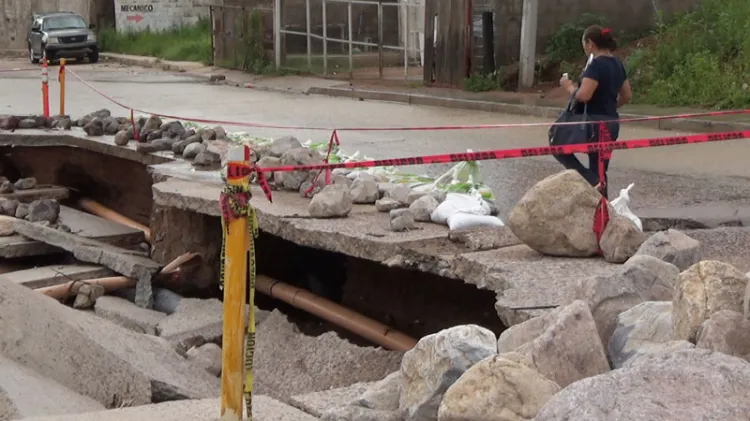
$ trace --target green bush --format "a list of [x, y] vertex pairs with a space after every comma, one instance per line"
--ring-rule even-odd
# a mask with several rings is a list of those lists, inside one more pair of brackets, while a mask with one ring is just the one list
[[564, 24], [558, 28], [552, 36], [547, 46], [546, 53], [549, 60], [558, 63], [578, 59], [584, 56], [581, 41], [585, 29], [592, 25], [598, 25], [607, 26], [608, 22], [606, 18], [591, 14], [583, 13], [579, 19], [574, 22]]
[[149, 30], [136, 32], [119, 33], [113, 28], [102, 28], [98, 35], [101, 50], [106, 52], [157, 57], [163, 59], [173, 61], [193, 61], [208, 64], [212, 61], [211, 40], [211, 25], [209, 19], [204, 19], [193, 25], [185, 25], [162, 31], [153, 31]]
[[750, 103], [750, 92], [748, 88], [750, 64], [750, 0], [704, 0], [694, 11], [677, 17], [659, 27], [655, 32], [656, 42], [653, 46], [637, 50], [625, 61], [633, 87], [635, 101], [668, 106], [700, 106], [720, 108], [747, 108]]

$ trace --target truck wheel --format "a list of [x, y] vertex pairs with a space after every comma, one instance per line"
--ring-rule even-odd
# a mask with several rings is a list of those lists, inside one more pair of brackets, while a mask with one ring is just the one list
[[88, 55], [89, 64], [90, 63], [92, 63], [93, 64], [98, 62], [99, 60], [99, 54], [98, 50], [94, 50], [93, 52]]

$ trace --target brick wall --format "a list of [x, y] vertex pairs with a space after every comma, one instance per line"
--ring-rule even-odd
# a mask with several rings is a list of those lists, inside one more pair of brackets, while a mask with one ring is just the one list
[[196, 23], [201, 18], [207, 18], [209, 14], [209, 9], [205, 2], [198, 0], [114, 0], [114, 4], [116, 27], [119, 32], [128, 31], [139, 31], [148, 28], [152, 30], [164, 30], [179, 25]]
[[[614, 30], [640, 30], [652, 27], [655, 21], [654, 5], [668, 15], [687, 10], [695, 6], [701, 0], [559, 0], [555, 1], [539, 0], [539, 7], [537, 52], [542, 54], [549, 39], [561, 24], [576, 21], [581, 14], [588, 13], [608, 18]], [[521, 19], [523, 0], [495, 0], [495, 42], [496, 60], [498, 64], [508, 64], [519, 59]]]

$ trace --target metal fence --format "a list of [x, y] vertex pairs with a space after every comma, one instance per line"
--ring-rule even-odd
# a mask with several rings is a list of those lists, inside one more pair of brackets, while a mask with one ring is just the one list
[[274, 39], [275, 65], [277, 69], [292, 69], [334, 78], [422, 80], [424, 55], [424, 0], [274, 0]]

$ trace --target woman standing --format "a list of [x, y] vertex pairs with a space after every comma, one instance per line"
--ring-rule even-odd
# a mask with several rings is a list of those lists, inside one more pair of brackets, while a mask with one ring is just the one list
[[[624, 65], [614, 54], [617, 44], [612, 35], [611, 29], [598, 26], [591, 26], [585, 30], [582, 39], [583, 48], [587, 56], [594, 55], [593, 59], [585, 69], [582, 75], [580, 86], [576, 85], [566, 77], [561, 78], [560, 85], [569, 92], [576, 102], [575, 113], [580, 114], [587, 113], [589, 121], [598, 121], [619, 120], [619, 115], [617, 109], [630, 101], [632, 94]], [[609, 163], [609, 159], [605, 159], [605, 180], [599, 179], [598, 163], [599, 153], [589, 153], [589, 168], [584, 167], [580, 161], [572, 154], [566, 155], [556, 155], [555, 158], [568, 169], [575, 169], [593, 186], [599, 187], [600, 182], [604, 181], [604, 189], [602, 193], [607, 199], [606, 184], [606, 173]], [[612, 141], [617, 140], [619, 133], [619, 122], [607, 123]], [[592, 124], [588, 126], [591, 131], [589, 137], [591, 143], [599, 142], [599, 126]]]

